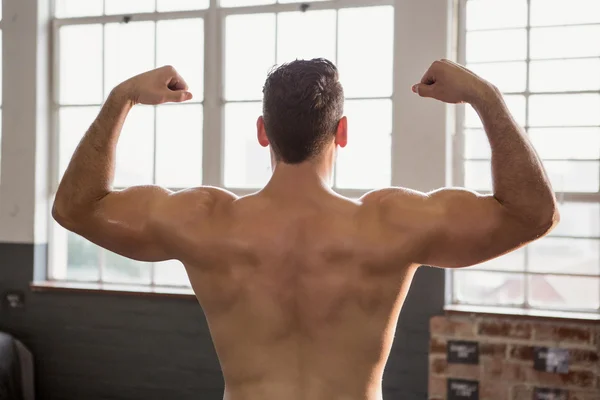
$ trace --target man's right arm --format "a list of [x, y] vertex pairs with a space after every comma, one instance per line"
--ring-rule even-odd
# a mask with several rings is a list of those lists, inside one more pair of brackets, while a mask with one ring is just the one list
[[[440, 61], [433, 64], [422, 80], [412, 89], [423, 97], [430, 97], [449, 103], [469, 103], [475, 108], [482, 121], [492, 149], [492, 159], [493, 195], [485, 196], [463, 189], [442, 189], [426, 194], [392, 190], [380, 197], [382, 215], [388, 224], [404, 231], [413, 231], [419, 239], [416, 263], [451, 268], [470, 266], [496, 257], [520, 247], [543, 236], [555, 226], [559, 219], [554, 193], [538, 156], [527, 138], [511, 115], [498, 90], [490, 84], [459, 65], [448, 61]], [[411, 213], [415, 217], [407, 218], [407, 213]]]

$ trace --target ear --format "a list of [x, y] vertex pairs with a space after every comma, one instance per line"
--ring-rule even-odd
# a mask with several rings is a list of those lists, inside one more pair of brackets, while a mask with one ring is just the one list
[[348, 117], [344, 116], [339, 121], [335, 137], [335, 144], [340, 147], [343, 148], [347, 145], [348, 138], [347, 129], [347, 118]]
[[257, 137], [259, 144], [263, 147], [268, 147], [269, 145], [269, 141], [266, 132], [264, 124], [264, 120], [263, 116], [260, 116], [257, 121]]

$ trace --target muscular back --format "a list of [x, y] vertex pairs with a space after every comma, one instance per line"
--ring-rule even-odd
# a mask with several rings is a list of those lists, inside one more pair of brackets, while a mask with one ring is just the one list
[[384, 365], [388, 355], [398, 314], [414, 272], [410, 258], [410, 239], [391, 242], [368, 206], [331, 195], [314, 201], [283, 201], [261, 194], [240, 199], [226, 198], [211, 208], [208, 227], [197, 230], [191, 216], [184, 230], [178, 229], [176, 239], [193, 287], [206, 315], [226, 381], [226, 391], [231, 399], [257, 398], [266, 399], [373, 399], [378, 398]]

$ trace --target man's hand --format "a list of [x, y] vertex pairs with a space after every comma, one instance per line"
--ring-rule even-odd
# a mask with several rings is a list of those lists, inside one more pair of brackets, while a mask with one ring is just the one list
[[115, 90], [124, 95], [130, 101], [134, 104], [156, 105], [168, 102], [181, 102], [193, 99], [192, 95], [188, 90], [188, 86], [185, 81], [172, 66], [165, 66], [160, 68], [146, 72], [131, 78], [117, 86]]
[[493, 85], [460, 65], [448, 60], [434, 61], [419, 83], [412, 87], [413, 92], [423, 97], [433, 98], [448, 103], [456, 104], [459, 103], [472, 103], [483, 96], [496, 91]]

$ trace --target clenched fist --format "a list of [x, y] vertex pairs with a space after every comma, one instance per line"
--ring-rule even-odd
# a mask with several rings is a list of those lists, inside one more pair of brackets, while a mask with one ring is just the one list
[[461, 103], [473, 103], [490, 93], [496, 91], [493, 85], [460, 65], [448, 60], [440, 60], [433, 63], [422, 78], [420, 83], [416, 84], [412, 87], [412, 91], [423, 97], [427, 97], [454, 104]]
[[188, 86], [185, 81], [172, 66], [165, 66], [160, 68], [146, 72], [131, 78], [120, 84], [118, 87], [133, 104], [157, 105], [168, 102], [181, 102], [191, 100], [193, 96], [188, 90]]

